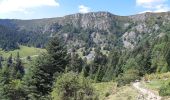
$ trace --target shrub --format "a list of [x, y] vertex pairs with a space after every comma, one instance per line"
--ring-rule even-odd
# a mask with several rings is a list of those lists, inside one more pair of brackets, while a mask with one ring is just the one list
[[170, 80], [166, 82], [160, 87], [159, 94], [159, 95], [164, 96], [170, 96]]
[[29, 56], [28, 55], [26, 59], [29, 61], [31, 61], [31, 57]]
[[128, 70], [117, 78], [116, 81], [118, 82], [118, 86], [123, 86], [121, 85], [129, 84], [131, 82], [135, 81], [136, 79], [140, 79], [139, 72], [138, 70], [134, 70], [130, 69], [132, 70]]
[[90, 84], [90, 81], [82, 76], [74, 73], [73, 72], [69, 72], [69, 73], [64, 74], [58, 78], [54, 86], [54, 88], [51, 94], [52, 100], [98, 100], [93, 88]]
[[108, 97], [110, 94], [110, 92], [106, 92], [105, 95], [105, 97]]
[[147, 73], [144, 77], [145, 82], [146, 81], [150, 80], [154, 80], [157, 79], [155, 80], [160, 79], [169, 79], [170, 77], [170, 72], [166, 72], [168, 73], [159, 73], [161, 74], [157, 73], [155, 73], [148, 75]]

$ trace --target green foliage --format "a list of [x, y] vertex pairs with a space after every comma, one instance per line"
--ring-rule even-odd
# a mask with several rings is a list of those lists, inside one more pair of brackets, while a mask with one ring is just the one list
[[64, 72], [66, 67], [69, 62], [69, 61], [66, 50], [57, 37], [54, 37], [49, 43], [47, 47], [47, 53], [41, 54], [35, 61], [35, 62], [32, 67], [31, 66], [24, 78], [25, 85], [27, 93], [29, 99], [39, 100], [41, 97], [41, 99], [48, 98], [48, 94], [51, 92], [52, 88], [53, 82], [55, 79], [57, 74], [62, 73]]
[[0, 55], [0, 68], [2, 68], [2, 57]]
[[21, 75], [21, 77], [25, 74], [24, 67], [20, 58], [19, 51], [17, 54], [16, 61], [14, 69], [15, 69], [16, 73], [20, 73]]
[[72, 54], [71, 52], [71, 59], [68, 66], [68, 71], [73, 71], [79, 73], [82, 71], [84, 64], [84, 62], [78, 55], [77, 53], [76, 55], [74, 51]]
[[22, 81], [18, 79], [16, 80], [12, 80], [8, 86], [7, 88], [8, 90], [8, 98], [10, 98], [10, 100], [23, 100], [27, 98], [25, 98], [26, 94], [25, 91], [23, 87], [22, 82]]
[[169, 79], [170, 77], [170, 72], [166, 72], [168, 73], [153, 73], [148, 75], [147, 73], [144, 77], [144, 78], [146, 81], [149, 80], [154, 80], [165, 79]]
[[130, 69], [128, 70], [124, 73], [118, 76], [118, 78], [116, 79], [118, 83], [118, 86], [123, 86], [121, 85], [130, 84], [128, 83], [133, 82], [138, 79], [139, 80], [140, 79], [139, 72], [139, 71], [134, 69]]
[[[118, 82], [118, 86], [128, 84], [133, 81], [146, 74], [157, 73], [162, 73], [170, 71], [170, 26], [169, 21], [163, 20], [165, 14], [145, 14], [145, 22], [139, 18], [139, 20], [132, 20], [135, 16], [130, 19], [126, 17], [112, 16], [112, 14], [107, 13], [103, 14], [93, 13], [96, 17], [90, 15], [83, 17], [84, 15], [79, 14], [75, 16], [67, 16], [63, 18], [55, 19], [46, 19], [30, 21], [12, 20], [0, 20], [0, 44], [0, 48], [3, 48], [0, 52], [4, 58], [9, 57], [5, 63], [1, 58], [0, 61], [0, 68], [2, 69], [0, 73], [0, 86], [2, 99], [21, 99], [23, 95], [27, 99], [37, 100], [46, 99], [50, 99], [49, 94], [53, 89], [52, 96], [57, 98], [72, 99], [81, 99], [87, 97], [89, 91], [93, 97], [93, 91], [88, 86], [87, 91], [84, 86], [91, 84], [89, 83], [84, 83], [79, 79], [87, 80], [74, 73], [67, 73], [57, 79], [59, 75], [65, 72], [72, 71], [76, 73], [82, 72], [84, 76], [92, 79], [97, 82], [116, 80]], [[33, 55], [37, 55], [40, 51], [44, 51], [34, 62], [25, 73], [24, 67], [20, 57], [30, 59]], [[169, 87], [168, 83], [160, 88], [160, 94], [166, 95], [170, 92], [165, 88]], [[130, 50], [126, 48], [124, 42], [128, 40], [133, 44], [133, 49]], [[28, 46], [43, 48], [50, 38], [52, 38], [46, 47], [47, 51], [43, 49], [36, 49], [32, 47], [25, 47]], [[95, 51], [95, 56], [93, 60], [89, 62], [88, 55]], [[63, 91], [68, 87], [72, 90], [66, 90], [67, 94]], [[86, 23], [82, 23], [84, 18], [87, 19]], [[54, 79], [56, 81], [54, 90], [53, 88]], [[165, 76], [156, 76], [154, 77], [161, 78]], [[106, 93], [106, 97], [110, 94]], [[71, 55], [68, 55], [68, 50]], [[85, 61], [81, 58], [87, 59]], [[13, 57], [17, 54], [16, 58]], [[77, 54], [81, 55], [80, 58]], [[145, 79], [149, 80], [150, 77]], [[134, 34], [128, 33], [133, 32]], [[89, 21], [88, 19], [93, 19]], [[20, 46], [25, 45], [27, 46]]]
[[152, 52], [152, 65], [151, 67], [156, 69], [156, 72], [162, 72], [160, 73], [166, 72], [170, 70], [169, 65], [169, 61], [170, 63], [169, 58], [169, 54], [170, 50], [169, 52], [170, 49], [168, 45], [169, 45], [169, 40], [168, 42], [169, 38], [169, 35], [168, 37], [167, 35], [159, 39], [159, 42], [155, 45], [154, 46]]
[[94, 83], [92, 84], [97, 92], [98, 95], [100, 100], [104, 100], [107, 93], [110, 93], [111, 94], [117, 91], [117, 86], [116, 82], [109, 81], [111, 82], [106, 82]]
[[120, 55], [118, 51], [114, 50], [112, 51], [110, 52], [112, 53], [110, 53], [108, 58], [109, 60], [107, 64], [107, 69], [103, 78], [103, 81], [109, 81], [114, 79], [117, 75], [118, 74], [120, 73], [118, 69], [117, 71], [117, 67], [119, 67], [117, 65], [119, 61]]
[[135, 60], [134, 58], [131, 58], [127, 60], [125, 66], [124, 65], [123, 69], [125, 73], [126, 71], [132, 69], [139, 70], [139, 66]]
[[54, 86], [53, 90], [51, 94], [52, 98], [52, 100], [98, 100], [94, 90], [92, 86], [89, 84], [91, 84], [89, 80], [88, 79], [83, 77], [83, 76], [76, 74], [72, 72], [68, 72], [70, 73], [66, 73], [59, 77], [58, 78]]
[[160, 87], [159, 94], [162, 96], [170, 96], [170, 80], [166, 82]]
[[38, 32], [39, 33], [31, 32], [30, 30], [30, 32], [23, 30], [18, 30], [14, 27], [12, 28], [5, 25], [0, 25], [0, 45], [1, 43], [0, 48], [1, 48], [6, 51], [12, 50], [19, 49], [19, 44], [24, 45], [32, 46], [41, 48], [44, 47], [45, 43], [46, 45], [46, 40], [48, 39], [48, 35], [46, 34], [42, 34]]
[[16, 31], [7, 27], [0, 25], [0, 45], [1, 43], [0, 48], [1, 48], [6, 51], [11, 50], [18, 49], [19, 47], [18, 43], [17, 45], [17, 40], [18, 38], [16, 36]]
[[8, 57], [7, 62], [7, 66], [10, 67], [11, 66], [13, 62], [12, 58], [12, 54]]
[[9, 51], [5, 51], [0, 49], [0, 54], [5, 58], [9, 57], [12, 53], [13, 56], [17, 56], [17, 52], [19, 52], [21, 58], [24, 58], [28, 56], [33, 56], [41, 54], [42, 52], [46, 52], [46, 50], [44, 49], [39, 48], [31, 47], [20, 45], [19, 47], [20, 49], [11, 50]]
[[107, 61], [107, 56], [102, 54], [100, 51], [96, 51], [95, 57], [93, 61], [90, 65], [89, 68], [90, 66], [89, 71], [89, 76], [97, 82], [103, 81], [102, 80], [103, 78], [106, 70], [105, 65], [106, 67]]
[[44, 95], [48, 94], [51, 89], [53, 78], [53, 74], [51, 74], [48, 72], [52, 69], [50, 69], [50, 64], [49, 66], [50, 62], [49, 61], [50, 59], [47, 54], [42, 54], [44, 55], [39, 56], [37, 60], [35, 62], [33, 66], [31, 67], [30, 68], [26, 74], [24, 78], [24, 82], [26, 89], [26, 90], [28, 94], [28, 98], [33, 99], [37, 99]]
[[105, 95], [105, 97], [108, 97], [110, 94], [108, 91]]
[[16, 71], [15, 66], [5, 66], [1, 69], [0, 74], [0, 99], [3, 100], [24, 100], [25, 96], [26, 96], [25, 91], [23, 88], [22, 81], [21, 82], [21, 77], [17, 77], [20, 76], [20, 73]]
[[48, 72], [53, 73], [57, 72], [55, 71], [59, 72], [63, 72], [65, 68], [69, 62], [69, 56], [67, 54], [67, 50], [63, 43], [62, 44], [62, 40], [60, 39], [57, 38], [59, 37], [54, 37], [54, 38], [50, 40], [47, 46], [47, 51], [49, 55], [50, 59], [51, 66], [49, 70], [51, 70]]

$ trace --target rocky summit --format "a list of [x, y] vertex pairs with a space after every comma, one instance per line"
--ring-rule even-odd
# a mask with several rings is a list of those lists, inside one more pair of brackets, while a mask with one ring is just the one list
[[[17, 43], [21, 44], [34, 46], [39, 47], [44, 47], [44, 45], [49, 38], [58, 35], [58, 36], [63, 38], [70, 48], [74, 46], [80, 48], [86, 45], [90, 47], [98, 47], [96, 46], [112, 48], [118, 45], [118, 46], [123, 48], [132, 49], [135, 47], [142, 41], [147, 37], [151, 41], [157, 38], [161, 37], [166, 34], [169, 29], [170, 21], [170, 12], [158, 13], [148, 13], [150, 12], [129, 16], [120, 16], [112, 14], [108, 12], [89, 12], [91, 13], [81, 14], [79, 13], [65, 16], [63, 17], [52, 18], [40, 19], [29, 20], [7, 19], [0, 19], [0, 26], [2, 31], [0, 31], [1, 32], [1, 36], [2, 38], [4, 34], [13, 34], [13, 44]], [[5, 42], [2, 43], [2, 39], [0, 42], [2, 45], [0, 46], [6, 49], [9, 47], [3, 47], [3, 43], [5, 46]], [[13, 32], [9, 32], [4, 30], [6, 29], [13, 30]], [[3, 39], [5, 40], [9, 38], [10, 38], [10, 36], [8, 37], [4, 37]], [[43, 37], [41, 38], [36, 39], [38, 38], [37, 37]]]

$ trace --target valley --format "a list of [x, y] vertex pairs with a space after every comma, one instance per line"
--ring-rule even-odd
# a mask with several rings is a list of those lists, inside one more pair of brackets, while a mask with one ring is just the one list
[[153, 13], [149, 12], [130, 16], [123, 16], [115, 15], [109, 12], [92, 12], [83, 14], [78, 13], [61, 17], [38, 19], [29, 20], [13, 19], [0, 19], [0, 69], [0, 99], [5, 100], [141, 100], [145, 98], [148, 100], [165, 100], [169, 99], [170, 93], [170, 73], [169, 75], [170, 67], [170, 12]]

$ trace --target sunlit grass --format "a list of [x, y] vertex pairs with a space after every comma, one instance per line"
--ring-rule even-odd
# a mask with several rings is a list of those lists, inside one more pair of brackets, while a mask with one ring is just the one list
[[161, 79], [157, 80], [153, 80], [147, 83], [146, 82], [144, 86], [150, 89], [158, 91], [162, 85], [163, 85], [166, 80], [162, 80]]
[[115, 82], [103, 82], [101, 83], [95, 83], [93, 84], [99, 96], [99, 100], [136, 100], [136, 98], [138, 95], [138, 93], [136, 89], [135, 89], [130, 85], [123, 86], [121, 87], [117, 87], [117, 83]]
[[116, 83], [114, 82], [102, 82], [100, 83], [95, 83], [93, 84], [99, 96], [99, 98], [100, 100], [104, 100], [106, 93], [110, 93], [111, 94], [114, 89], [115, 87], [116, 89]]
[[42, 52], [46, 52], [46, 50], [44, 49], [36, 48], [34, 47], [20, 46], [20, 49], [18, 49], [11, 51], [6, 51], [0, 50], [0, 54], [4, 57], [6, 58], [10, 56], [12, 54], [13, 57], [16, 57], [18, 51], [19, 53], [21, 58], [24, 57], [36, 55], [40, 54]]

